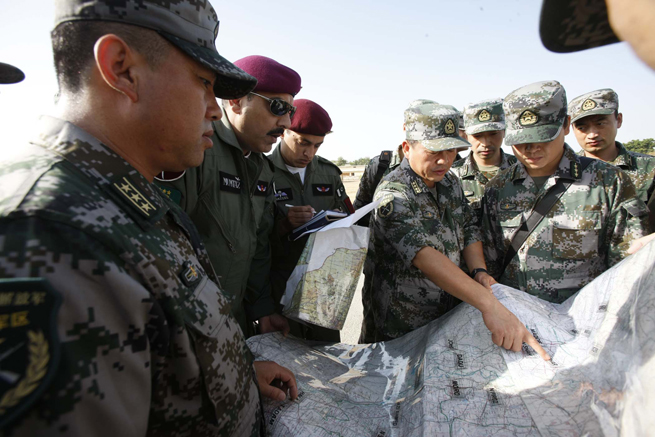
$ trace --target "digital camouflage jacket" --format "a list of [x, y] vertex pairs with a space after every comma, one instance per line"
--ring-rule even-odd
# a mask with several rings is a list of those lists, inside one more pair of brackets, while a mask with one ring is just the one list
[[[650, 210], [649, 228], [649, 232], [655, 232], [655, 156], [643, 154], [627, 150], [620, 142], [615, 142], [619, 152], [616, 159], [609, 163], [620, 168], [629, 175], [636, 189], [638, 197], [649, 206]], [[584, 156], [584, 152], [582, 149], [579, 154]]]
[[[39, 138], [26, 147], [21, 156], [0, 166], [0, 278], [0, 313], [10, 315], [1, 343], [3, 380], [0, 420], [15, 419], [13, 435], [116, 436], [138, 435], [169, 436], [259, 435], [260, 426], [260, 401], [249, 353], [240, 328], [230, 313], [229, 304], [215, 283], [216, 277], [196, 230], [186, 214], [160, 194], [159, 190], [119, 156], [83, 130], [61, 120], [43, 118]], [[57, 295], [62, 305], [57, 310]]]
[[364, 326], [375, 328], [374, 342], [399, 337], [441, 316], [454, 307], [459, 301], [437, 286], [412, 264], [415, 256], [423, 247], [432, 247], [445, 255], [456, 265], [463, 265], [462, 250], [471, 244], [481, 240], [474, 212], [468, 205], [459, 180], [450, 172], [436, 185], [437, 199], [411, 167], [405, 158], [398, 168], [385, 177], [376, 190], [374, 200], [381, 199], [381, 203], [373, 212], [368, 256], [365, 264], [367, 277], [372, 278], [368, 290], [362, 291], [365, 317]]
[[[635, 188], [627, 174], [613, 166], [595, 159], [582, 172], [578, 158], [569, 146], [565, 145], [564, 154], [555, 173], [538, 189], [522, 164], [518, 162], [488, 182], [483, 201], [482, 217], [485, 257], [490, 273], [501, 283], [520, 289], [550, 302], [561, 303], [600, 274], [624, 258], [632, 241], [646, 234], [647, 208], [637, 196]], [[505, 271], [501, 272], [504, 255], [516, 230], [520, 227], [535, 205], [560, 178], [574, 181], [526, 240]]]
[[[456, 162], [452, 165], [451, 170], [454, 174], [458, 176], [461, 182], [466, 197], [470, 204], [472, 209], [479, 213], [481, 210], [481, 200], [484, 194], [485, 186], [489, 180], [479, 169], [473, 157], [472, 150], [467, 157]], [[516, 157], [506, 154], [501, 148], [501, 163], [499, 167], [499, 172], [509, 167], [517, 161]]]

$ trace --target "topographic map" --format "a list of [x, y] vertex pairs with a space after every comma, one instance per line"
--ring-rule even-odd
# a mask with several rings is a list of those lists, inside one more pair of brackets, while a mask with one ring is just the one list
[[350, 307], [367, 252], [369, 229], [364, 227], [352, 226], [322, 231], [311, 234], [295, 269], [287, 282], [287, 288], [281, 302], [284, 307], [283, 314], [288, 317], [332, 329], [342, 329]]
[[465, 303], [439, 319], [396, 340], [368, 345], [333, 344], [313, 347], [300, 340], [275, 333], [249, 338], [248, 344], [258, 360], [272, 360], [294, 371], [301, 395], [296, 401], [264, 401], [268, 434], [274, 436], [461, 436], [588, 436], [649, 435], [655, 427], [655, 245], [651, 244], [606, 272], [563, 304], [551, 304], [506, 286], [494, 285], [494, 295], [522, 320], [552, 357], [552, 362], [545, 362], [526, 345], [520, 353], [509, 352], [494, 345], [478, 311]]

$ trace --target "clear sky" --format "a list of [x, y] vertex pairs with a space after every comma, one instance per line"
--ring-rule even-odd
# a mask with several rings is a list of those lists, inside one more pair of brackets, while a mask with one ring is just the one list
[[[384, 0], [279, 0], [217, 1], [213, 3], [221, 22], [217, 43], [220, 54], [233, 61], [252, 54], [269, 56], [294, 69], [302, 76], [303, 88], [297, 97], [315, 100], [330, 113], [335, 126], [318, 153], [331, 160], [341, 156], [349, 160], [378, 154], [381, 150], [394, 148], [403, 140], [402, 115], [410, 100], [426, 98], [461, 108], [468, 103], [506, 95], [514, 89], [536, 81], [554, 79], [564, 84], [569, 99], [595, 89], [610, 87], [618, 93], [624, 122], [617, 139], [621, 141], [654, 137], [655, 113], [655, 76], [624, 43], [567, 55], [550, 53], [542, 46], [537, 32], [541, 1], [509, 0], [392, 1]], [[53, 21], [53, 1], [34, 0], [27, 9], [22, 2], [3, 0], [0, 4], [0, 60], [20, 67], [26, 73], [27, 79], [18, 85], [0, 85], [0, 153], [10, 153], [32, 134], [37, 116], [54, 112], [54, 96], [57, 90], [52, 63], [49, 36]], [[572, 134], [566, 139], [575, 149], [579, 149]]]

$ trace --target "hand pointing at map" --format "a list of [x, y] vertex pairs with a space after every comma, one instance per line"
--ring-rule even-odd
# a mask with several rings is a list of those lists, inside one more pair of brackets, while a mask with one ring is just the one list
[[485, 287], [468, 276], [446, 256], [432, 247], [424, 247], [414, 256], [413, 264], [424, 273], [426, 277], [443, 290], [480, 310], [485, 324], [491, 333], [493, 343], [506, 349], [516, 351], [520, 351], [524, 342], [530, 346], [545, 360], [550, 360], [548, 353], [543, 349], [521, 321], [498, 301]]

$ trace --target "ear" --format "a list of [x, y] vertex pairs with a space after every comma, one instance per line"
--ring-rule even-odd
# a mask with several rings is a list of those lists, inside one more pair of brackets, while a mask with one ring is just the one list
[[116, 35], [111, 34], [107, 34], [98, 39], [94, 47], [94, 53], [97, 67], [105, 83], [113, 89], [123, 94], [134, 102], [138, 101], [138, 81], [134, 73], [134, 68], [138, 60], [134, 51], [128, 46], [126, 42]]
[[246, 96], [239, 99], [237, 99], [227, 100], [228, 104], [232, 111], [233, 112], [237, 114], [241, 114], [244, 106], [242, 101], [248, 97]]
[[407, 141], [403, 141], [402, 145], [402, 149], [405, 156], [408, 156], [409, 152], [411, 146], [410, 145]]
[[616, 117], [617, 119], [617, 128], [620, 128], [622, 125], [622, 113], [618, 113]]
[[568, 135], [570, 133], [571, 121], [570, 123], [571, 117], [569, 116], [567, 116], [563, 127], [564, 136]]

